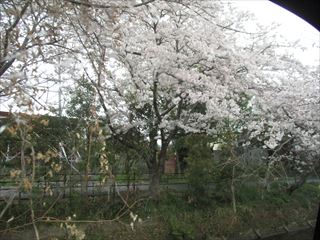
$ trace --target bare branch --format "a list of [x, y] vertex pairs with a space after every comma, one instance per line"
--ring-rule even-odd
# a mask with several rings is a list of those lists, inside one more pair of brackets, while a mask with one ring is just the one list
[[[64, 0], [67, 2], [77, 5], [86, 7], [95, 8], [105, 9], [114, 8], [118, 6], [107, 5], [94, 3], [85, 2], [83, 1], [71, 0]], [[150, 0], [145, 2], [144, 2], [133, 5], [133, 7], [139, 7], [147, 5], [153, 2], [155, 2], [155, 0]], [[123, 8], [127, 8], [129, 7], [125, 7]], [[118, 7], [120, 7], [119, 5]]]

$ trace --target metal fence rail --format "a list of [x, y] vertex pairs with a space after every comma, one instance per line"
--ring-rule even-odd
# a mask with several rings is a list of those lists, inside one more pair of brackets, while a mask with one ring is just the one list
[[[19, 182], [12, 179], [7, 175], [0, 175], [0, 201], [9, 198], [13, 195], [20, 200], [27, 199], [31, 196], [41, 196], [62, 195], [64, 197], [69, 197], [72, 193], [79, 194], [84, 194], [92, 196], [99, 196], [112, 193], [113, 192], [126, 192], [147, 191], [149, 187], [150, 176], [147, 174], [137, 176], [134, 174], [131, 176], [121, 175], [115, 176], [115, 179], [111, 178], [107, 178], [106, 181], [103, 181], [103, 175], [95, 173], [89, 174], [87, 182], [85, 176], [80, 174], [73, 174], [61, 173], [49, 178], [42, 177], [34, 181], [31, 193], [23, 190], [23, 188], [18, 188]], [[167, 189], [181, 191], [189, 190], [191, 186], [188, 182], [186, 177], [182, 174], [164, 174], [161, 178], [160, 184], [163, 189]], [[217, 182], [211, 181], [206, 183], [208, 189], [215, 189], [216, 184], [227, 183], [231, 179], [221, 179]], [[249, 185], [260, 184], [266, 184], [262, 181], [253, 180], [249, 181], [239, 181], [239, 184], [245, 184]], [[320, 181], [318, 178], [312, 178], [307, 180], [308, 183], [319, 183]], [[281, 184], [288, 183], [282, 180], [279, 180], [274, 182], [276, 183]], [[289, 179], [289, 183], [294, 183], [295, 179]]]
[[[101, 174], [92, 173], [88, 175], [88, 181], [85, 180], [85, 176], [80, 174], [57, 174], [52, 178], [43, 178], [33, 181], [32, 192], [25, 192], [22, 188], [18, 188], [18, 181], [12, 179], [7, 175], [0, 176], [0, 200], [4, 200], [12, 195], [19, 200], [29, 199], [30, 196], [35, 195], [50, 196], [62, 194], [62, 197], [68, 197], [73, 193], [84, 194], [94, 196], [109, 194], [112, 192], [122, 192], [129, 191], [131, 192], [148, 190], [150, 176], [147, 174], [141, 175], [137, 177], [134, 175], [129, 177], [124, 175], [116, 176], [115, 179], [108, 178], [104, 182]], [[166, 174], [161, 177], [160, 184], [165, 188], [174, 188], [175, 185], [179, 189], [186, 188], [187, 184], [184, 175], [178, 174]]]

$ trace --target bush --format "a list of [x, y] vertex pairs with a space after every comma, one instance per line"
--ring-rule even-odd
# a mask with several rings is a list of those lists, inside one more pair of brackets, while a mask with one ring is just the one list
[[184, 221], [180, 221], [182, 220], [176, 217], [178, 216], [171, 215], [168, 220], [169, 230], [169, 239], [174, 240], [190, 240], [195, 239], [194, 236], [194, 234], [193, 225], [189, 224]]
[[187, 180], [190, 185], [190, 196], [192, 201], [199, 205], [206, 205], [210, 200], [210, 184], [212, 183], [215, 169], [212, 153], [209, 146], [209, 137], [200, 135], [194, 135], [186, 138], [186, 144], [189, 148], [187, 160], [188, 165], [186, 175]]
[[238, 188], [236, 192], [236, 196], [237, 200], [241, 203], [247, 203], [259, 200], [261, 198], [258, 190], [256, 186], [242, 186]]

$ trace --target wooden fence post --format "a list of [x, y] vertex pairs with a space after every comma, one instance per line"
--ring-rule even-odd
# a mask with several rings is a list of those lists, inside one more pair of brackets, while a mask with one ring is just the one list
[[133, 177], [133, 192], [137, 191], [136, 190], [136, 173], [134, 170]]
[[67, 197], [66, 196], [66, 191], [65, 193], [66, 188], [66, 184], [67, 178], [66, 173], [64, 173], [63, 186], [63, 198]]

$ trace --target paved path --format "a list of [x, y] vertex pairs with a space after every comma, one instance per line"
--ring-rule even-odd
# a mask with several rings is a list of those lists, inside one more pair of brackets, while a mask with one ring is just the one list
[[[116, 186], [109, 184], [103, 185], [93, 184], [89, 182], [88, 193], [93, 195], [106, 194], [110, 193], [114, 190], [118, 192], [125, 192], [129, 189], [126, 184], [116, 184]], [[11, 195], [15, 195], [14, 198], [26, 199], [31, 195], [25, 192], [19, 191], [17, 187], [11, 186], [7, 186], [5, 187], [0, 187], [0, 199], [8, 199]], [[175, 183], [171, 184], [162, 184], [161, 187], [163, 189], [169, 189], [174, 190], [183, 191], [188, 189], [188, 184], [184, 183]], [[62, 193], [65, 195], [69, 195], [70, 191], [70, 186], [62, 187], [64, 186], [58, 186], [52, 183], [51, 189], [55, 195]], [[130, 185], [129, 191], [147, 191], [149, 188], [149, 183], [139, 183], [134, 186]], [[74, 192], [79, 192], [77, 193], [85, 192], [85, 188], [80, 185], [76, 186], [72, 186], [71, 189]]]
[[[93, 195], [106, 194], [111, 193], [114, 189], [118, 192], [124, 192], [128, 190], [127, 184], [122, 183], [118, 183], [114, 186], [110, 183], [105, 184], [100, 186], [101, 183], [97, 181], [89, 181], [88, 188], [88, 193]], [[81, 188], [81, 184], [75, 184], [71, 187], [72, 186], [64, 186], [62, 182], [51, 182], [51, 188], [54, 194], [57, 195], [62, 192], [65, 195], [69, 195], [70, 189], [74, 192], [80, 193], [85, 192], [84, 183]], [[6, 186], [4, 187], [0, 187], [0, 199], [7, 199], [14, 195], [14, 198], [27, 199], [31, 194], [19, 191], [17, 187], [13, 186]], [[186, 183], [162, 183], [161, 186], [162, 189], [167, 189], [180, 191], [184, 191], [189, 189], [189, 185]], [[130, 184], [129, 191], [133, 191], [137, 190], [142, 191], [147, 191], [149, 187], [149, 183], [146, 181], [144, 182], [136, 183], [134, 186]], [[309, 183], [320, 183], [320, 179], [310, 179], [306, 181]], [[36, 184], [40, 189], [44, 189], [45, 183], [41, 182]], [[250, 185], [253, 184], [258, 184], [255, 182], [247, 182], [246, 184]], [[215, 187], [214, 183], [209, 187], [214, 189]], [[294, 183], [294, 180], [289, 180], [289, 183]]]

